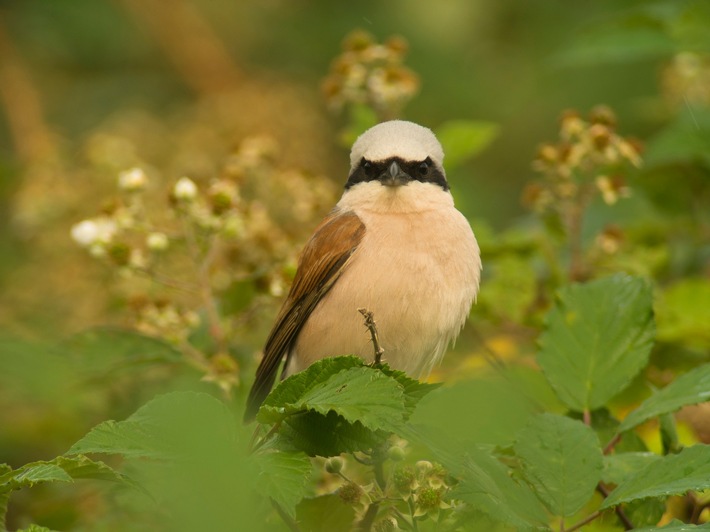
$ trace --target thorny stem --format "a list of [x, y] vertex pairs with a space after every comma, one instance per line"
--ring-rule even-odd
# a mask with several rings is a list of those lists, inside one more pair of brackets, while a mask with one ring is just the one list
[[384, 352], [384, 350], [379, 343], [379, 339], [373, 312], [370, 311], [364, 308], [359, 308], [358, 311], [365, 317], [365, 325], [370, 333], [374, 351], [374, 365], [379, 365], [381, 362], [381, 358]]

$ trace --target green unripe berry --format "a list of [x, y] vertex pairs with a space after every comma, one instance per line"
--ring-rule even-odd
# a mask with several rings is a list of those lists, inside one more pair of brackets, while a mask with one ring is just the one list
[[344, 461], [341, 457], [335, 456], [337, 457], [332, 457], [328, 459], [325, 463], [325, 468], [327, 472], [332, 474], [336, 474], [342, 471], [344, 465]]

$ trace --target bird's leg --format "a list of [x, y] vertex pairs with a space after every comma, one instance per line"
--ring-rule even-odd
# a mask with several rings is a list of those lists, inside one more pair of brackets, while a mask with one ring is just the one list
[[374, 356], [374, 362], [373, 366], [377, 366], [381, 364], [381, 360], [384, 350], [379, 343], [379, 339], [373, 312], [363, 308], [359, 308], [358, 311], [362, 314], [365, 319], [365, 326], [370, 333], [372, 344], [373, 342]]

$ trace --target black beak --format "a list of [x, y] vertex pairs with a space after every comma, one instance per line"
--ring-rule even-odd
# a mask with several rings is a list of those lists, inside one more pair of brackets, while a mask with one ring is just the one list
[[407, 184], [411, 180], [411, 176], [404, 172], [396, 161], [393, 160], [385, 172], [380, 175], [379, 179], [382, 184], [386, 186], [399, 186]]

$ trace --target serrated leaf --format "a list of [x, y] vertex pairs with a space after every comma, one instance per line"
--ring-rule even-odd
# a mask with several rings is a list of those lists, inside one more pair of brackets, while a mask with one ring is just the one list
[[165, 456], [163, 450], [155, 446], [155, 442], [145, 428], [141, 424], [127, 420], [119, 422], [111, 420], [101, 423], [93, 428], [67, 451], [68, 455], [86, 454], [90, 453], [103, 454], [116, 454], [128, 457], [160, 458]]
[[38, 483], [51, 482], [72, 482], [77, 479], [92, 479], [113, 481], [136, 487], [138, 486], [128, 477], [116, 471], [105, 463], [98, 461], [94, 461], [84, 456], [78, 456], [72, 457], [60, 456], [50, 461], [40, 461], [29, 463], [15, 470], [4, 471], [0, 478], [0, 493], [26, 487], [31, 487]]
[[667, 413], [673, 412], [684, 406], [704, 402], [710, 400], [710, 364], [706, 364], [692, 370], [676, 379], [664, 388], [648, 398], [637, 408], [627, 415], [619, 427], [619, 433], [628, 430], [651, 418]]
[[[326, 382], [311, 389], [301, 397], [298, 403], [292, 407], [295, 412], [311, 410], [324, 415], [332, 411], [351, 422], [358, 421], [371, 430], [385, 430], [393, 432], [401, 425], [407, 413], [405, 407], [403, 389], [396, 380], [387, 376], [380, 371], [365, 367], [342, 370]], [[290, 410], [287, 405], [286, 412]]]
[[620, 484], [650, 464], [661, 459], [661, 456], [650, 452], [630, 452], [626, 453], [618, 453], [604, 456], [604, 467], [602, 475], [602, 481], [608, 484]]
[[329, 357], [316, 362], [303, 371], [290, 376], [278, 384], [270, 393], [264, 401], [257, 415], [257, 420], [261, 423], [276, 423], [282, 419], [284, 405], [297, 403], [302, 396], [313, 388], [325, 382], [340, 371], [356, 367], [363, 367], [363, 361], [359, 357], [351, 356]]
[[305, 498], [296, 506], [296, 512], [300, 530], [303, 532], [320, 532], [331, 531], [350, 530], [355, 518], [355, 512], [354, 507], [343, 502], [337, 494], [328, 494], [313, 498]]
[[379, 445], [390, 436], [388, 432], [370, 430], [357, 421], [351, 423], [331, 410], [326, 416], [311, 411], [292, 416], [286, 419], [279, 430], [279, 448], [299, 450], [310, 456], [335, 456], [345, 452], [365, 451]]
[[631, 380], [647, 363], [655, 332], [652, 311], [652, 291], [648, 282], [643, 279], [624, 275], [617, 275], [582, 284], [573, 284], [561, 290], [557, 303], [546, 318], [546, 328], [540, 339], [539, 363], [558, 396], [569, 408], [578, 411], [591, 410], [601, 407], [628, 385]]
[[210, 439], [220, 445], [229, 445], [234, 443], [236, 436], [234, 418], [224, 404], [208, 394], [189, 392], [174, 392], [159, 396], [145, 404], [125, 421], [106, 421], [93, 428], [90, 432], [71, 447], [67, 455], [94, 453], [117, 454], [127, 457], [172, 458], [176, 455], [209, 449]]
[[598, 438], [592, 429], [579, 421], [555, 414], [542, 414], [532, 418], [520, 433], [514, 446], [515, 453], [522, 461], [524, 476], [533, 487], [536, 493], [551, 512], [557, 516], [571, 516], [581, 509], [592, 496], [601, 477], [602, 465], [602, 454]]
[[444, 162], [446, 169], [450, 170], [459, 166], [468, 159], [473, 157], [484, 150], [497, 136], [500, 128], [497, 123], [469, 120], [451, 120], [440, 125], [436, 130], [436, 135], [444, 150], [445, 156]]
[[296, 516], [296, 505], [304, 496], [308, 488], [308, 483], [312, 467], [309, 459], [304, 453], [280, 452], [269, 452], [254, 456], [254, 460], [259, 472], [256, 481], [255, 487], [262, 495], [270, 497], [275, 501], [292, 517]]
[[73, 480], [71, 476], [59, 466], [51, 462], [40, 461], [27, 464], [0, 478], [0, 490], [4, 491], [8, 490], [17, 489], [21, 487], [30, 487], [38, 483], [59, 481], [64, 482], [72, 482]]
[[656, 497], [680, 494], [693, 490], [702, 490], [710, 488], [710, 445], [700, 445], [684, 448], [679, 454], [665, 456], [660, 460], [650, 464], [634, 475], [629, 478], [612, 491], [601, 507], [602, 509], [614, 506], [624, 502], [651, 497]]
[[519, 530], [546, 528], [547, 518], [545, 511], [530, 489], [512, 479], [506, 467], [492, 456], [479, 449], [470, 448], [464, 460], [464, 468], [459, 482], [452, 492], [452, 497], [463, 501], [477, 511], [483, 512], [495, 521], [514, 526]]

